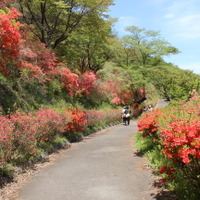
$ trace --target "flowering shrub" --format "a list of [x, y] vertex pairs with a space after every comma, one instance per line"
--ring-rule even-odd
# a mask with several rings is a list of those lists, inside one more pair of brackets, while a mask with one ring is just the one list
[[155, 149], [157, 149], [157, 155], [153, 156], [161, 158], [158, 154], [165, 156], [162, 158], [163, 164], [161, 160], [156, 161], [160, 168], [159, 172], [165, 177], [161, 180], [164, 182], [169, 182], [174, 183], [174, 187], [178, 190], [183, 190], [183, 187], [186, 192], [183, 194], [186, 196], [191, 194], [197, 192], [195, 199], [199, 194], [198, 189], [200, 186], [200, 180], [199, 178], [200, 172], [200, 122], [199, 121], [200, 115], [200, 99], [196, 94], [189, 101], [185, 103], [181, 102], [175, 106], [172, 106], [166, 109], [160, 110], [154, 110], [153, 112], [147, 113], [142, 115], [138, 123], [139, 133], [143, 135], [144, 138], [147, 142], [152, 141], [154, 144], [154, 153], [156, 152]]
[[23, 78], [25, 78], [29, 80], [33, 79], [37, 79], [42, 83], [47, 82], [45, 81], [50, 80], [51, 77], [56, 75], [57, 69], [57, 67], [61, 65], [57, 62], [57, 58], [54, 53], [50, 49], [46, 48], [45, 44], [39, 42], [38, 39], [33, 37], [29, 32], [27, 27], [25, 28], [24, 26], [23, 31], [21, 31], [23, 37], [23, 41], [20, 46], [19, 52], [19, 56], [18, 58], [20, 63], [20, 67], [19, 68], [22, 73]]
[[52, 142], [55, 138], [57, 134], [61, 134], [64, 132], [67, 121], [67, 116], [62, 115], [58, 114], [52, 110], [39, 110], [34, 113], [20, 113], [18, 112], [12, 115], [5, 117], [0, 117], [1, 124], [0, 127], [0, 141], [1, 155], [0, 153], [1, 163], [11, 160], [19, 162], [24, 162], [27, 158], [27, 156], [36, 155], [39, 147], [46, 142]]
[[67, 68], [64, 68], [57, 72], [60, 74], [61, 80], [61, 81], [63, 85], [66, 89], [68, 92], [70, 96], [74, 96], [77, 93], [78, 89], [78, 75], [72, 72], [71, 71], [71, 70]]
[[18, 17], [20, 15], [17, 11], [16, 9], [12, 8], [6, 12], [0, 10], [0, 72], [4, 74], [5, 76], [9, 76], [15, 74], [17, 70], [17, 68], [12, 67], [18, 64], [15, 57], [19, 55], [19, 46], [21, 42], [22, 37], [20, 33], [19, 29], [21, 25], [19, 22], [15, 21]]
[[66, 129], [70, 131], [81, 131], [85, 129], [85, 125], [87, 124], [86, 115], [86, 113], [80, 110], [76, 110], [72, 111], [72, 112], [70, 116], [70, 120], [67, 124]]
[[82, 135], [80, 132], [85, 130], [87, 122], [86, 115], [86, 113], [78, 109], [73, 109], [70, 114], [69, 118], [69, 122], [67, 124], [65, 128], [67, 136], [67, 138], [71, 141], [76, 141], [80, 139]]
[[155, 112], [148, 112], [145, 114], [143, 114], [138, 122], [138, 127], [140, 132], [141, 131], [143, 132], [143, 136], [146, 137], [147, 135], [153, 137], [154, 137], [158, 134], [156, 134], [158, 130], [158, 117], [161, 115], [162, 111], [158, 109], [157, 109], [155, 110], [153, 111]]
[[88, 94], [89, 94], [91, 89], [94, 87], [95, 87], [95, 81], [97, 77], [96, 76], [94, 73], [95, 72], [90, 71], [92, 72], [86, 72], [82, 74], [79, 78], [78, 82], [79, 84], [80, 92], [87, 95]]
[[94, 72], [86, 72], [81, 75], [80, 76], [70, 70], [71, 69], [66, 68], [62, 68], [58, 70], [57, 69], [57, 73], [60, 77], [62, 84], [64, 87], [68, 92], [70, 96], [83, 95], [87, 95], [90, 93], [91, 89], [95, 87], [96, 74], [95, 76]]
[[182, 162], [185, 164], [191, 163], [192, 159], [190, 157], [194, 159], [200, 159], [200, 122], [197, 120], [192, 120], [188, 122], [187, 120], [179, 119], [167, 125], [170, 126], [166, 129], [161, 129], [161, 135], [163, 139], [163, 142], [162, 142], [165, 155], [169, 158], [173, 159], [176, 161]]
[[65, 129], [65, 127], [68, 122], [69, 118], [67, 115], [63, 115], [59, 114], [52, 110], [47, 110], [41, 109], [37, 111], [36, 111], [34, 116], [35, 124], [40, 127], [39, 128], [37, 131], [37, 135], [36, 140], [37, 138], [37, 144], [42, 143], [46, 141], [52, 141], [55, 139], [56, 135], [63, 133]]
[[12, 145], [11, 149], [10, 149], [12, 153], [12, 158], [10, 159], [14, 160], [23, 159], [23, 155], [25, 156], [28, 154], [36, 154], [36, 143], [35, 139], [37, 132], [37, 127], [32, 119], [33, 119], [33, 117], [31, 113], [27, 114], [23, 113], [16, 113], [15, 115], [11, 115], [9, 116], [11, 121], [13, 124], [12, 136], [10, 140], [11, 140]]
[[0, 148], [0, 164], [5, 162], [10, 159], [10, 151], [12, 148], [12, 146], [11, 139], [14, 127], [14, 126], [11, 120], [5, 117], [1, 116], [0, 117]]

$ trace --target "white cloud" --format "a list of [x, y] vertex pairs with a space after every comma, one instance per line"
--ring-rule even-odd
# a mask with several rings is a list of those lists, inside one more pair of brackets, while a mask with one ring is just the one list
[[192, 14], [194, 15], [190, 15], [184, 16], [178, 19], [178, 22], [182, 25], [187, 26], [192, 24], [193, 25], [195, 23], [199, 24], [198, 23], [200, 19], [200, 14]]
[[180, 0], [176, 0], [166, 8], [167, 14], [163, 15], [165, 20], [163, 26], [164, 26], [174, 35], [183, 38], [200, 39], [200, 13], [199, 15], [200, 4], [195, 0], [182, 0], [180, 4]]
[[200, 39], [200, 14], [192, 14], [194, 15], [189, 15], [180, 17], [175, 20], [173, 26], [176, 27], [176, 31], [178, 36], [185, 38], [189, 38]]

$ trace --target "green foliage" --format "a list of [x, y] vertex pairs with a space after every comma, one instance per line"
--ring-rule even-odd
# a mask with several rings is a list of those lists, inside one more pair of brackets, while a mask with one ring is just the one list
[[51, 0], [46, 1], [40, 0], [33, 1], [27, 0], [17, 0], [14, 5], [19, 8], [21, 13], [23, 14], [22, 18], [23, 22], [29, 25], [34, 25], [35, 28], [33, 32], [39, 38], [41, 42], [45, 43], [48, 47], [57, 48], [58, 45], [66, 40], [71, 34], [73, 32], [78, 28], [83, 26], [82, 21], [90, 15], [89, 22], [90, 20], [94, 21], [93, 18], [98, 16], [99, 18], [103, 17], [103, 13], [108, 11], [108, 7], [113, 4], [113, 0], [106, 0], [102, 1], [94, 0], [83, 0], [85, 1], [79, 0], [64, 0], [66, 1], [60, 0], [59, 1]]
[[42, 146], [41, 144], [40, 147], [38, 151], [38, 155], [40, 155], [44, 152], [45, 153], [51, 153], [56, 150], [61, 148], [64, 147], [65, 144], [68, 143], [68, 139], [65, 137], [60, 135], [56, 135], [55, 139], [54, 140], [43, 143], [42, 142]]
[[92, 12], [87, 15], [82, 21], [80, 27], [79, 27], [71, 33], [67, 40], [63, 41], [60, 45], [59, 49], [56, 50], [61, 55], [62, 60], [67, 62], [70, 68], [76, 67], [75, 71], [79, 71], [82, 73], [91, 70], [95, 72], [102, 68], [102, 67], [109, 56], [108, 52], [109, 50], [107, 38], [111, 37], [111, 28], [112, 20], [107, 20], [103, 19], [97, 14]]
[[152, 149], [154, 148], [154, 143], [151, 142], [153, 141], [149, 138], [145, 138], [145, 140], [143, 136], [142, 137], [142, 132], [138, 132], [135, 136], [134, 138], [135, 142], [135, 146], [136, 146], [138, 150], [138, 154], [140, 155], [144, 155], [149, 152], [153, 150]]
[[172, 65], [166, 65], [162, 66], [156, 66], [147, 68], [146, 70], [147, 78], [148, 76], [150, 82], [152, 82], [158, 90], [162, 96], [166, 98], [168, 100], [181, 100], [188, 99], [190, 96], [190, 92], [194, 89], [199, 90], [200, 77], [192, 72], [188, 70], [183, 70], [179, 68]]
[[147, 99], [144, 103], [144, 104], [149, 105], [153, 105], [153, 106], [157, 104], [158, 99], [164, 98], [159, 94], [159, 91], [153, 84], [149, 83], [147, 84], [146, 85], [147, 94], [146, 95]]
[[130, 63], [130, 61], [138, 66], [147, 66], [152, 57], [161, 57], [165, 55], [174, 54], [175, 54], [179, 53], [178, 49], [170, 45], [170, 44], [159, 37], [160, 33], [150, 30], [148, 30], [134, 26], [130, 26], [124, 29], [130, 33], [130, 35], [124, 36], [121, 40], [123, 45], [126, 52], [129, 59], [128, 63]]

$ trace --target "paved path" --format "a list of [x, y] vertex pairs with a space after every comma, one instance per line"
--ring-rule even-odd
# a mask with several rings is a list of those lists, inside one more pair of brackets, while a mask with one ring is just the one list
[[125, 126], [121, 124], [108, 129], [102, 133], [96, 135], [79, 143], [74, 144], [71, 148], [65, 151], [63, 156], [61, 156], [54, 165], [47, 166], [36, 175], [33, 178], [21, 191], [17, 200], [151, 200], [155, 200], [151, 194], [151, 190], [150, 186], [153, 182], [153, 177], [148, 170], [143, 169], [145, 163], [144, 158], [138, 157], [134, 154], [133, 141], [133, 136], [137, 131], [136, 121], [131, 121], [130, 126]]
[[169, 104], [169, 102], [168, 101], [164, 99], [160, 99], [155, 107], [156, 108], [163, 108]]

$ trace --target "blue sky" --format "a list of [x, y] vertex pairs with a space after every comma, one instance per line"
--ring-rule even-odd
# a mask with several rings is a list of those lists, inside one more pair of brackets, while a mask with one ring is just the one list
[[114, 0], [115, 5], [111, 6], [109, 14], [112, 18], [118, 18], [118, 22], [114, 26], [115, 31], [117, 32], [119, 36], [127, 35], [129, 33], [124, 31], [124, 28], [128, 26], [135, 26], [149, 30], [158, 31], [163, 39], [169, 42], [173, 46], [179, 49], [180, 53], [176, 55], [172, 55], [164, 58], [166, 62], [170, 62], [182, 69], [189, 69], [195, 73], [200, 74], [200, 0]]

